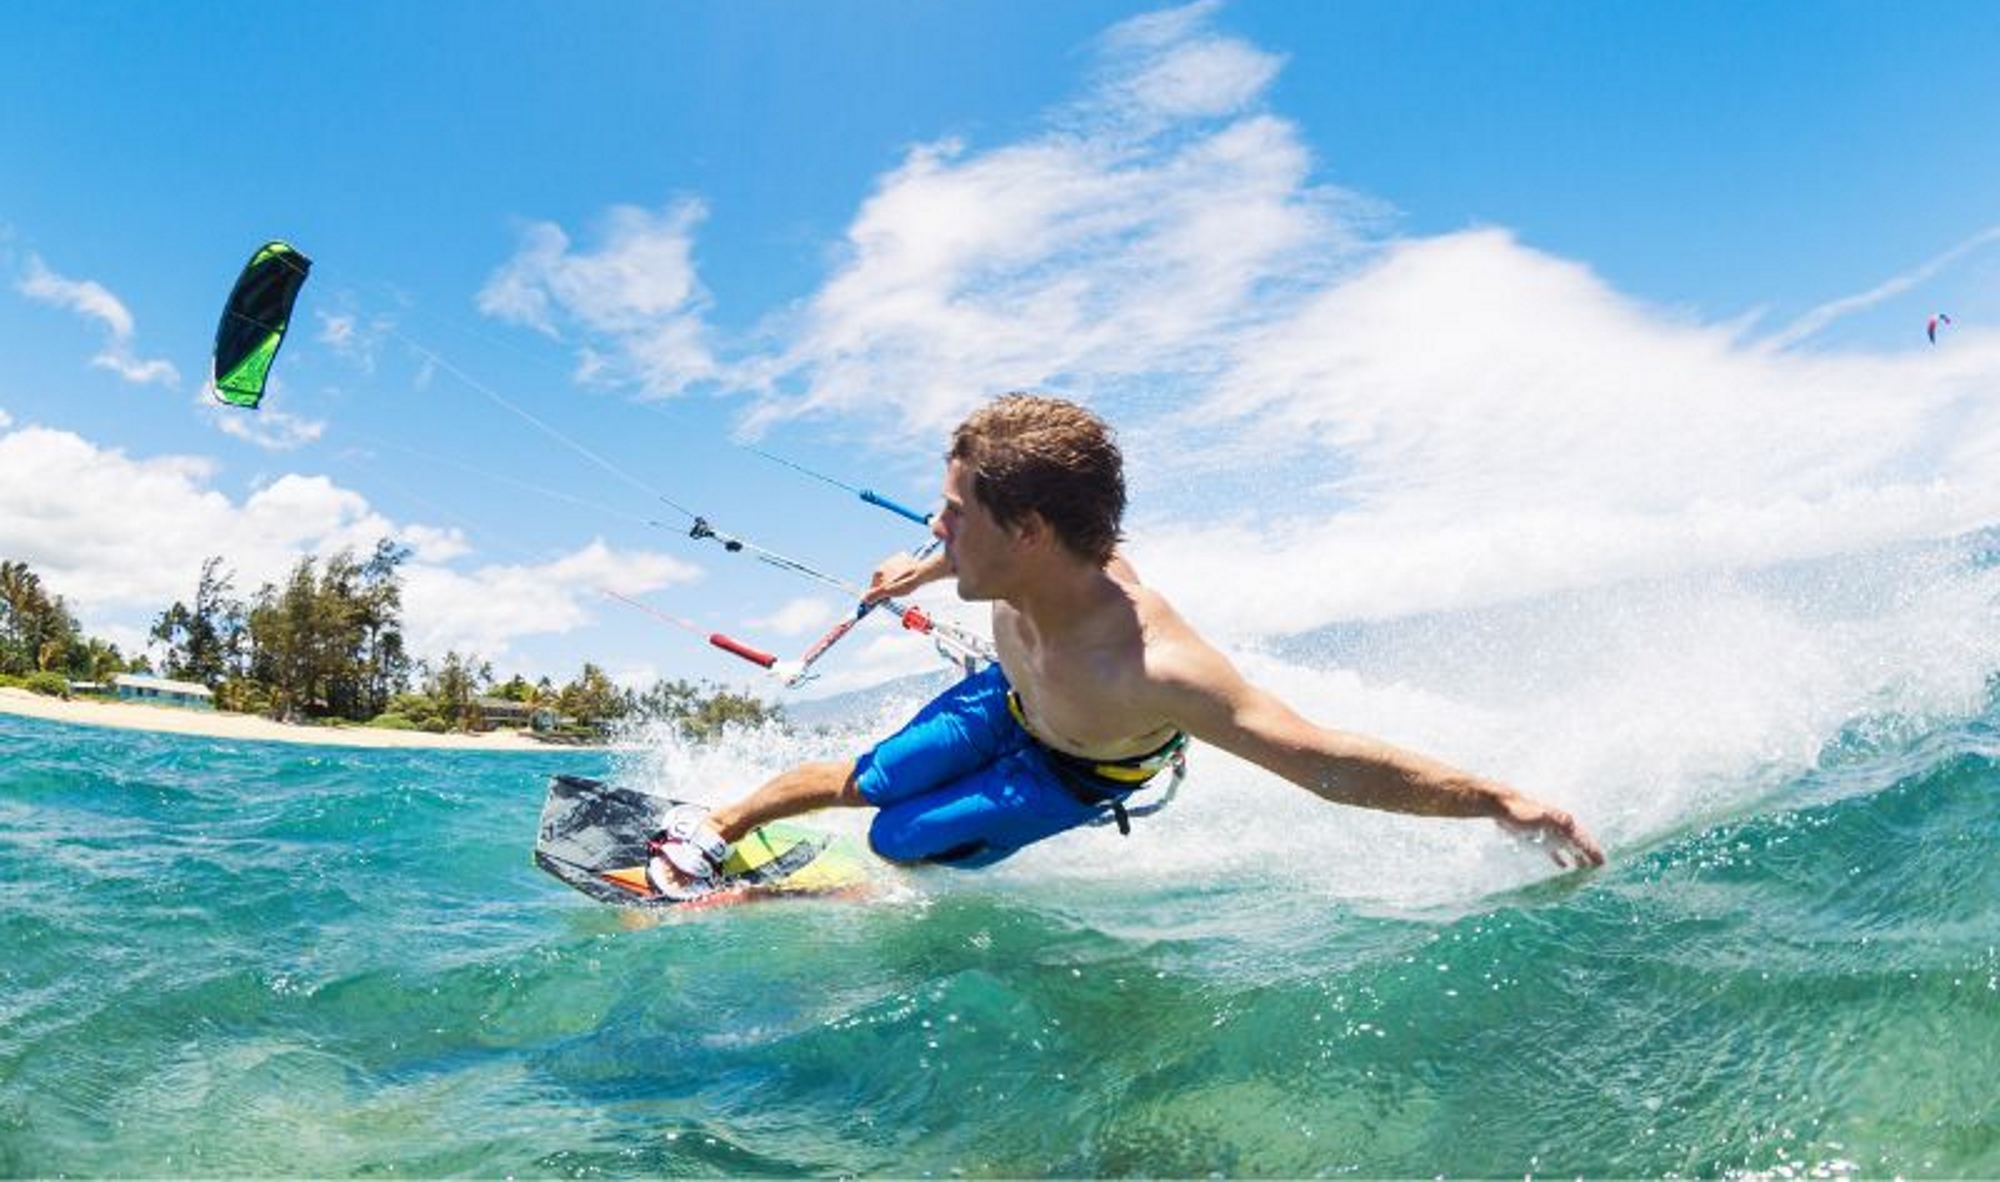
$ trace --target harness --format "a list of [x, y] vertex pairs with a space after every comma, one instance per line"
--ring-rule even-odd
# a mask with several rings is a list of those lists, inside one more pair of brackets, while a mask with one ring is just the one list
[[[1116, 824], [1121, 835], [1130, 836], [1130, 818], [1151, 816], [1173, 801], [1186, 774], [1187, 734], [1179, 730], [1152, 752], [1116, 760], [1099, 760], [1068, 753], [1042, 742], [1028, 725], [1018, 691], [1008, 689], [1007, 704], [1014, 719], [1046, 755], [1059, 785], [1077, 802], [1102, 811], [1090, 824]], [[1146, 805], [1127, 807], [1125, 800], [1169, 768], [1173, 774], [1161, 798]]]

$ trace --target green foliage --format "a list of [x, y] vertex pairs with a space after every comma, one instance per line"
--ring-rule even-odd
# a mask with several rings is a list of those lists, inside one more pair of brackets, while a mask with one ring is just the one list
[[273, 705], [273, 697], [267, 688], [248, 676], [233, 676], [215, 689], [215, 704], [218, 709], [243, 713], [270, 713]]
[[230, 596], [234, 574], [224, 573], [220, 555], [205, 560], [192, 608], [177, 601], [156, 619], [149, 635], [167, 647], [163, 662], [165, 677], [196, 682], [217, 691], [227, 679], [244, 675], [249, 641], [244, 603]]
[[[779, 707], [713, 685], [664, 680], [640, 695], [623, 690], [596, 664], [586, 663], [576, 678], [559, 688], [546, 676], [532, 683], [518, 674], [496, 686], [488, 661], [450, 651], [435, 665], [414, 663], [403, 646], [399, 567], [409, 553], [384, 538], [364, 563], [347, 550], [327, 558], [301, 557], [282, 584], [266, 584], [247, 601], [233, 595], [233, 576], [219, 555], [205, 560], [192, 604], [175, 602], [155, 619], [150, 635], [162, 648], [161, 675], [207, 685], [221, 710], [360, 722], [384, 729], [440, 732], [477, 729], [483, 722], [478, 700], [486, 694], [553, 714], [560, 720], [551, 737], [582, 742], [600, 738], [624, 718], [671, 720], [690, 740], [710, 740], [729, 727], [783, 723]], [[144, 653], [127, 660], [114, 645], [82, 635], [60, 597], [51, 595], [24, 562], [0, 561], [0, 685], [26, 686], [42, 693], [66, 694], [69, 679], [109, 682], [118, 672], [155, 672]], [[417, 672], [422, 690], [411, 691], [411, 672]]]
[[401, 635], [399, 566], [409, 553], [384, 539], [365, 564], [345, 550], [320, 563], [310, 556], [299, 559], [282, 589], [269, 583], [260, 589], [245, 619], [250, 642], [249, 675], [269, 691], [273, 716], [336, 717], [359, 721], [381, 713], [393, 695], [407, 687], [410, 664]]
[[493, 687], [491, 691], [492, 696], [519, 703], [532, 705], [537, 703], [541, 692], [536, 685], [527, 682], [521, 675], [517, 674], [505, 683]]
[[392, 694], [407, 688], [409, 665], [401, 634], [399, 566], [408, 553], [384, 538], [365, 563], [346, 550], [324, 560], [301, 557], [282, 587], [266, 583], [248, 603], [232, 596], [233, 577], [218, 555], [205, 561], [192, 607], [177, 601], [156, 619], [151, 636], [166, 647], [163, 665], [167, 676], [198, 682], [216, 690], [220, 707], [283, 716], [360, 721], [384, 710]]
[[69, 698], [69, 681], [65, 675], [52, 671], [39, 671], [27, 675], [23, 680], [25, 688], [37, 694], [61, 698]]
[[70, 677], [77, 680], [107, 683], [118, 674], [131, 671], [116, 646], [94, 637], [85, 637], [71, 646], [67, 671]]
[[434, 705], [434, 714], [447, 728], [468, 731], [477, 728], [482, 718], [475, 700], [492, 681], [491, 664], [473, 656], [462, 656], [450, 650], [438, 667], [424, 667], [424, 692]]
[[441, 720], [438, 703], [426, 693], [398, 693], [391, 699], [383, 716], [392, 715], [406, 719], [414, 729], [422, 729], [428, 724]]
[[682, 680], [658, 682], [644, 693], [633, 695], [630, 701], [631, 711], [639, 717], [675, 723], [685, 737], [695, 741], [705, 741], [715, 738], [730, 726], [756, 726], [783, 721], [782, 709], [754, 697], [737, 693], [706, 683], [699, 685]]
[[598, 666], [586, 662], [578, 678], [557, 693], [556, 706], [560, 713], [582, 726], [603, 731], [630, 711], [631, 705], [626, 694], [616, 686]]
[[0, 560], [0, 674], [23, 676], [39, 672], [61, 673], [70, 679], [103, 681], [130, 669], [115, 645], [83, 634], [61, 596], [52, 595], [26, 563]]
[[68, 668], [70, 649], [79, 642], [79, 627], [60, 596], [52, 596], [35, 573], [24, 562], [0, 561], [0, 672], [22, 675]]
[[715, 738], [728, 726], [782, 722], [781, 710], [758, 699], [710, 685], [684, 681], [660, 682], [641, 695], [619, 689], [598, 665], [586, 663], [576, 678], [557, 690], [546, 677], [532, 684], [519, 674], [495, 686], [488, 662], [451, 651], [438, 665], [421, 667], [423, 691], [395, 695], [372, 725], [434, 732], [473, 729], [483, 724], [477, 701], [481, 693], [557, 714], [558, 724], [538, 733], [556, 742], [591, 742], [601, 739], [617, 721], [635, 717], [672, 721], [691, 739], [699, 741]]
[[783, 723], [782, 707], [767, 704], [754, 697], [718, 689], [701, 703], [695, 712], [682, 720], [680, 725], [686, 736], [697, 741], [715, 738], [729, 727], [741, 726], [754, 728], [770, 723]]

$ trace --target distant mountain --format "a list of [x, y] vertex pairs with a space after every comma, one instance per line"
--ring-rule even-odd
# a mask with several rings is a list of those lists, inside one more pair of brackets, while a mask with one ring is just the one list
[[813, 699], [784, 701], [782, 705], [786, 720], [793, 725], [808, 729], [845, 723], [860, 715], [868, 714], [887, 697], [912, 697], [927, 700], [954, 682], [958, 676], [950, 670], [941, 669], [933, 672], [913, 675], [866, 688]]

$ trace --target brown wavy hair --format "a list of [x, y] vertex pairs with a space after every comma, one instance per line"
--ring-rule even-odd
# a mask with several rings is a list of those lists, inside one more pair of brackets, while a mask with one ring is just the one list
[[1002, 525], [1013, 526], [1032, 511], [1047, 521], [1058, 539], [1072, 552], [1100, 563], [1108, 561], [1122, 537], [1121, 523], [1126, 501], [1122, 456], [1110, 427], [1092, 412], [1067, 400], [1014, 392], [998, 398], [972, 414], [955, 430], [946, 459], [960, 461], [973, 473], [973, 493]]

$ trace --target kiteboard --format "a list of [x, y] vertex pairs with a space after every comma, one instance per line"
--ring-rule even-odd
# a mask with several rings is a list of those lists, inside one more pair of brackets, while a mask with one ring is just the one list
[[692, 897], [664, 894], [648, 879], [649, 839], [660, 830], [666, 812], [682, 802], [580, 776], [556, 775], [550, 779], [534, 855], [538, 867], [594, 900], [626, 907], [649, 908], [735, 903], [760, 898], [855, 893], [869, 885], [863, 855], [850, 844], [784, 821], [767, 825], [736, 842], [716, 886]]

